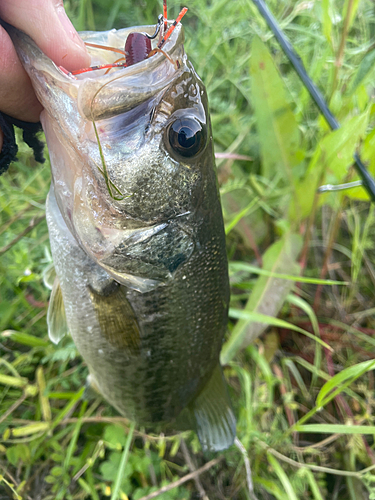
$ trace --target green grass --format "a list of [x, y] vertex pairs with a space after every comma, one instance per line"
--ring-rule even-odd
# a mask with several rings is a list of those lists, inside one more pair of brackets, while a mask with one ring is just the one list
[[[375, 8], [372, 0], [268, 1], [269, 6], [302, 58], [310, 75], [319, 86], [343, 127], [332, 134], [250, 0], [187, 0], [188, 13], [184, 19], [187, 53], [208, 89], [216, 153], [228, 153], [217, 161], [226, 229], [232, 291], [230, 324], [222, 358], [238, 420], [237, 435], [249, 453], [255, 492], [258, 499], [364, 500], [375, 498], [375, 427], [374, 368], [375, 213], [362, 188], [317, 196], [316, 187], [323, 183], [340, 183], [357, 178], [350, 159], [357, 146], [373, 175], [375, 171], [373, 83], [374, 77]], [[27, 147], [21, 144], [18, 160], [0, 180], [0, 498], [67, 500], [115, 498], [137, 500], [189, 474], [189, 454], [198, 469], [212, 458], [203, 455], [193, 432], [171, 437], [149, 435], [137, 428], [130, 453], [127, 457], [129, 423], [101, 400], [81, 400], [87, 370], [69, 337], [56, 346], [50, 343], [45, 329], [49, 294], [42, 277], [52, 265], [43, 208], [50, 181], [49, 164], [36, 165]], [[106, 29], [154, 23], [161, 10], [161, 0], [70, 0], [64, 4], [77, 29]], [[165, 500], [199, 498], [198, 489], [203, 487], [209, 499], [249, 499], [245, 467], [240, 451], [233, 447], [195, 482], [189, 481], [156, 497]], [[177, 16], [182, 3], [169, 1], [170, 18]], [[252, 160], [235, 159], [239, 154]]]

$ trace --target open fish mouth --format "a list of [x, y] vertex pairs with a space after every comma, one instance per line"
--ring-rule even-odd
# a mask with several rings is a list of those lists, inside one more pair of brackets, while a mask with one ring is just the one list
[[[110, 117], [130, 109], [146, 98], [154, 95], [167, 86], [176, 76], [176, 68], [182, 68], [187, 60], [183, 45], [184, 39], [184, 31], [182, 25], [177, 25], [163, 47], [163, 52], [158, 52], [130, 66], [115, 67], [109, 72], [105, 69], [80, 73], [74, 76], [62, 67], [59, 67], [42, 52], [29, 36], [7, 24], [3, 23], [15, 43], [17, 53], [29, 74], [33, 73], [39, 80], [42, 75], [35, 75], [36, 72], [48, 72], [53, 78], [53, 84], [65, 89], [69, 86], [69, 94], [78, 100], [78, 108], [83, 117], [89, 120], [96, 120]], [[117, 49], [123, 52], [128, 36], [134, 33], [143, 33], [152, 34], [155, 30], [155, 26], [151, 25], [99, 32], [88, 31], [78, 33], [83, 41], [88, 44]], [[91, 66], [115, 63], [119, 58], [117, 52], [87, 45], [87, 50], [91, 57]], [[35, 91], [43, 105], [46, 101], [41, 92], [45, 93], [47, 89], [41, 89], [36, 86]], [[152, 40], [152, 49], [156, 48], [157, 40]]]
[[[124, 139], [128, 149], [124, 153], [131, 156], [134, 150], [141, 147], [145, 138], [145, 132], [154, 116], [155, 104], [160, 102], [159, 96], [186, 71], [186, 57], [183, 47], [184, 36], [180, 24], [165, 45], [165, 54], [158, 53], [131, 66], [119, 68], [103, 69], [98, 69], [76, 75], [78, 82], [77, 106], [82, 117], [93, 122], [95, 136], [91, 133], [91, 140], [111, 149], [111, 141]], [[190, 215], [190, 210], [182, 213], [176, 212], [166, 220], [148, 225], [141, 224], [129, 229], [119, 230], [106, 227], [97, 227], [113, 245], [99, 249], [96, 258], [100, 252], [100, 265], [105, 269], [120, 283], [144, 293], [160, 285], [172, 277], [174, 272], [189, 259], [195, 248], [191, 235], [182, 228], [179, 219]], [[89, 44], [87, 48], [92, 58], [91, 65], [95, 67], [116, 63], [118, 54], [98, 47], [101, 46], [122, 49], [131, 33], [153, 33], [155, 26], [144, 26], [100, 33], [95, 32], [81, 33], [82, 39]], [[107, 187], [113, 190], [115, 200], [119, 201], [123, 195], [114, 184]], [[81, 225], [80, 212], [78, 209], [75, 213], [75, 228]], [[82, 241], [87, 250], [92, 253], [95, 243]], [[99, 168], [104, 166], [106, 150]], [[138, 193], [130, 193], [129, 198], [136, 197]]]
[[[130, 36], [136, 33], [154, 34], [155, 26], [145, 26], [102, 32], [84, 32], [80, 34], [91, 57], [91, 66], [107, 66], [103, 69], [86, 68], [74, 76], [52, 62], [27, 35], [16, 30], [10, 31], [19, 55], [32, 80], [36, 93], [44, 108], [41, 118], [51, 158], [51, 167], [56, 201], [67, 227], [83, 249], [118, 282], [143, 293], [151, 290], [169, 280], [190, 257], [200, 244], [195, 241], [194, 223], [205, 192], [205, 186], [212, 182], [212, 141], [205, 88], [188, 60], [183, 48], [184, 34], [182, 25], [178, 24], [163, 46], [163, 50], [126, 67], [107, 67], [116, 63]], [[159, 45], [156, 39], [151, 42], [152, 52]]]

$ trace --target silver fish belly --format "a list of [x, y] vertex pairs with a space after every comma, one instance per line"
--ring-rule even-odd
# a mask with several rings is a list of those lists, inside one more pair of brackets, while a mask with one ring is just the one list
[[[93, 383], [108, 402], [128, 418], [157, 429], [170, 425], [176, 429], [195, 428], [204, 449], [218, 451], [232, 445], [235, 435], [235, 421], [219, 361], [219, 356], [227, 323], [229, 289], [224, 230], [213, 155], [212, 135], [205, 87], [184, 54], [182, 28], [179, 24], [165, 47], [166, 53], [179, 64], [174, 65], [160, 53], [133, 66], [105, 75], [101, 72], [72, 79], [53, 64], [25, 34], [10, 28], [10, 34], [44, 109], [41, 118], [51, 158], [52, 184], [47, 203], [47, 219], [54, 262], [57, 276], [51, 298], [48, 317], [50, 336], [57, 342], [64, 332], [61, 308], [63, 303], [67, 327], [88, 367]], [[81, 35], [86, 42], [123, 47], [128, 34], [135, 31], [152, 32], [154, 27], [144, 27]], [[91, 49], [93, 64], [110, 62], [114, 55], [102, 54], [99, 49]]]

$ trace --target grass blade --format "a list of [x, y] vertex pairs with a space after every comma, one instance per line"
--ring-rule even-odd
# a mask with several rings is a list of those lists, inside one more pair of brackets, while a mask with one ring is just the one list
[[130, 447], [132, 440], [135, 427], [135, 423], [131, 423], [129, 430], [128, 436], [126, 442], [122, 455], [118, 472], [113, 490], [111, 496], [111, 500], [118, 500], [119, 496], [120, 487], [122, 482], [125, 469], [128, 458]]
[[[293, 330], [303, 334], [321, 345], [326, 348], [332, 351], [332, 348], [328, 344], [309, 332], [286, 321], [270, 316], [264, 315], [259, 313], [235, 309], [229, 309], [229, 316], [233, 318], [244, 319], [249, 322], [255, 322]], [[222, 364], [225, 360], [228, 355], [225, 350], [225, 356], [222, 357]]]
[[262, 276], [277, 278], [295, 282], [300, 283], [328, 285], [348, 285], [350, 282], [315, 278], [309, 278], [301, 276], [296, 276], [274, 272], [269, 271], [247, 263], [234, 261], [229, 263], [229, 268], [231, 272], [241, 271], [245, 271]]
[[312, 424], [300, 425], [296, 424], [293, 429], [299, 432], [331, 434], [359, 435], [375, 435], [375, 426], [355, 425], [333, 424]]
[[[243, 316], [240, 317], [240, 311], [234, 312], [232, 317], [236, 317], [240, 319], [235, 326], [229, 339], [224, 346], [221, 355], [221, 363], [225, 364], [232, 360], [235, 355], [240, 349], [249, 344], [261, 334], [266, 328], [268, 321], [264, 321], [264, 316], [276, 316], [280, 310], [287, 296], [293, 287], [293, 283], [268, 276], [260, 276], [257, 281], [254, 287], [243, 312]], [[296, 259], [301, 247], [301, 240], [298, 234], [288, 233], [282, 239], [270, 246], [263, 256], [263, 268], [273, 273], [282, 270], [296, 273], [299, 269]], [[263, 318], [259, 321], [256, 321], [255, 316], [249, 316], [250, 313], [262, 314]], [[250, 321], [254, 322], [249, 326]]]
[[[371, 370], [375, 369], [375, 360], [369, 360], [352, 366], [343, 370], [335, 375], [327, 382], [322, 387], [317, 397], [316, 404], [319, 408], [325, 405], [334, 397], [363, 374]], [[332, 392], [335, 387], [336, 391]]]
[[299, 500], [290, 481], [287, 475], [278, 462], [275, 457], [274, 457], [268, 452], [267, 457], [270, 464], [273, 468], [277, 476], [282, 484], [287, 495], [289, 500]]

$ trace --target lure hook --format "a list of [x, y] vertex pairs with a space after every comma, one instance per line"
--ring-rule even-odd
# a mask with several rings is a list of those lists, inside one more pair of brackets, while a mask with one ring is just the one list
[[162, 24], [163, 24], [164, 19], [162, 14], [161, 13], [158, 17], [158, 21], [157, 21], [155, 33], [152, 35], [146, 34], [148, 33], [142, 33], [149, 39], [155, 39], [159, 32]]

